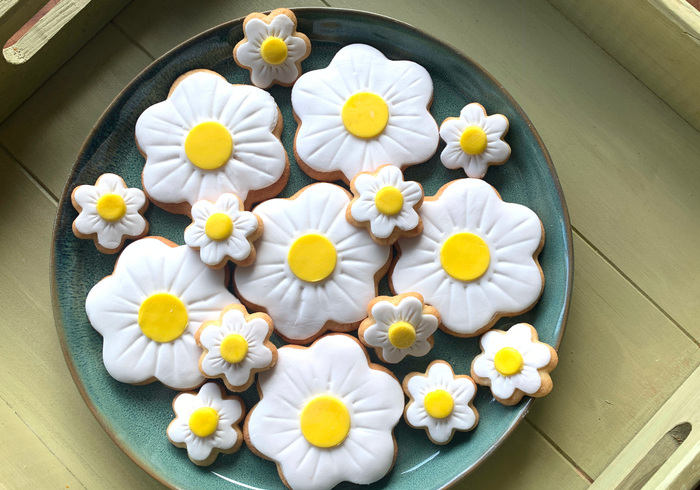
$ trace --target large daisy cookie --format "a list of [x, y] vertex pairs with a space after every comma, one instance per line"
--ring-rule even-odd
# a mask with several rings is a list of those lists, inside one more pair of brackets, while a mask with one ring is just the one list
[[437, 444], [447, 444], [452, 438], [455, 431], [468, 431], [475, 428], [479, 419], [479, 415], [473, 404], [476, 393], [476, 384], [468, 375], [455, 375], [449, 363], [438, 360], [432, 362], [425, 373], [414, 372], [405, 377], [403, 383], [404, 390], [409, 399], [405, 412], [406, 422], [412, 427], [425, 429], [430, 439]]
[[167, 429], [168, 438], [175, 446], [185, 448], [191, 461], [200, 466], [206, 466], [212, 464], [219, 453], [233, 453], [239, 449], [243, 441], [242, 433], [237, 424], [243, 419], [244, 407], [242, 400], [236, 396], [226, 396], [222, 393], [222, 389], [213, 381], [202, 386], [198, 393], [181, 393], [173, 400], [173, 408], [176, 417], [169, 425]]
[[556, 351], [547, 344], [539, 341], [535, 328], [525, 322], [512, 326], [508, 331], [494, 330], [485, 333], [480, 340], [482, 353], [473, 360], [471, 368], [472, 377], [480, 385], [490, 386], [494, 398], [505, 405], [516, 405], [523, 396], [540, 397], [549, 393], [553, 386], [550, 373], [556, 366], [559, 360]]
[[404, 398], [399, 381], [385, 369], [375, 364], [368, 364], [367, 354], [356, 339], [341, 333], [323, 337], [307, 348], [288, 346], [280, 348], [278, 362], [274, 368], [259, 375], [260, 402], [251, 410], [244, 428], [247, 443], [254, 452], [275, 462], [284, 481], [291, 489], [328, 489], [343, 481], [359, 484], [368, 484], [378, 480], [388, 473], [393, 464], [397, 448], [392, 432], [403, 412]]
[[504, 202], [492, 186], [478, 179], [461, 179], [445, 184], [434, 197], [426, 198], [420, 212], [424, 227], [423, 232], [417, 238], [399, 238], [400, 256], [393, 269], [390, 280], [394, 291], [398, 293], [413, 291], [421, 294], [427, 303], [435, 307], [440, 312], [443, 329], [452, 335], [463, 336], [475, 336], [491, 327], [500, 317], [517, 315], [531, 308], [540, 297], [545, 282], [537, 258], [544, 239], [542, 224], [536, 214], [526, 206]]
[[108, 173], [100, 176], [94, 185], [82, 185], [75, 188], [71, 195], [71, 200], [74, 207], [79, 213], [72, 226], [74, 234], [79, 238], [93, 240], [97, 249], [104, 253], [112, 254], [119, 251], [127, 238], [139, 238], [147, 234], [149, 226], [143, 215], [148, 205], [148, 200], [140, 189], [127, 187], [123, 179], [117, 175]]
[[427, 70], [412, 61], [391, 61], [375, 48], [360, 43], [343, 47], [335, 56], [327, 68], [306, 73], [299, 78], [292, 89], [292, 107], [300, 124], [295, 139], [295, 156], [302, 169], [318, 180], [333, 180], [342, 179], [348, 182], [359, 172], [376, 170], [382, 164], [392, 164], [401, 168], [426, 161], [434, 154], [439, 140], [437, 124], [428, 111], [432, 99], [433, 85]]
[[209, 269], [200, 259], [197, 252], [185, 246], [180, 246], [161, 238], [149, 237], [137, 241], [126, 247], [119, 257], [113, 274], [104, 278], [91, 289], [86, 300], [86, 312], [91, 325], [104, 337], [103, 358], [105, 366], [110, 375], [119, 381], [134, 384], [143, 384], [158, 380], [170, 388], [183, 390], [191, 389], [201, 384], [205, 380], [198, 368], [201, 351], [195, 340], [195, 333], [203, 322], [217, 318], [225, 307], [239, 301], [225, 288], [225, 272]]
[[378, 245], [370, 237], [347, 222], [345, 212], [350, 200], [348, 192], [335, 184], [317, 183], [306, 187], [289, 199], [271, 199], [257, 206], [254, 211], [264, 222], [263, 236], [256, 242], [257, 255], [255, 263], [248, 267], [237, 267], [234, 276], [235, 287], [242, 300], [254, 311], [264, 309], [273, 319], [276, 332], [286, 340], [296, 343], [307, 343], [320, 335], [327, 329], [346, 331], [354, 329], [366, 316], [366, 305], [376, 296], [377, 282], [386, 269], [390, 255], [389, 247]]
[[221, 75], [205, 70], [197, 70], [183, 75], [177, 79], [166, 100], [151, 106], [142, 113], [136, 124], [136, 138], [139, 149], [147, 157], [142, 176], [144, 190], [155, 203], [171, 212], [189, 214], [191, 206], [204, 199], [214, 202], [224, 193], [234, 193], [247, 204], [269, 195], [274, 195], [284, 187], [288, 178], [289, 166], [285, 149], [279, 139], [282, 129], [282, 116], [273, 97], [268, 93], [256, 87], [245, 85], [231, 85]]
[[296, 31], [297, 20], [292, 10], [281, 8], [273, 11], [268, 15], [257, 13], [250, 14], [244, 19], [243, 28], [245, 36], [234, 48], [233, 55], [235, 60], [238, 65], [249, 70], [252, 83], [261, 88], [267, 88], [276, 83], [285, 86], [291, 86], [301, 73], [301, 61], [309, 56], [311, 48], [310, 41], [306, 35]]

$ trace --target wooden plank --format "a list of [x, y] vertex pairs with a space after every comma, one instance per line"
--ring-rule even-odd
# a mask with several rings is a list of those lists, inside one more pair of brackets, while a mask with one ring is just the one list
[[42, 6], [46, 3], [46, 0], [0, 0], [0, 44], [4, 45], [9, 38], [40, 10]]

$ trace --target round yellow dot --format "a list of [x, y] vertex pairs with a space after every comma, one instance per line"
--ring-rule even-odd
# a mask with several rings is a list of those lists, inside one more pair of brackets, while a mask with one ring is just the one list
[[440, 257], [442, 266], [447, 273], [454, 278], [463, 281], [471, 281], [479, 278], [487, 271], [490, 263], [490, 254], [488, 246], [482, 238], [472, 233], [466, 232], [461, 232], [451, 236], [443, 243], [440, 253]]
[[281, 64], [286, 60], [288, 53], [288, 49], [286, 43], [281, 38], [270, 36], [265, 39], [261, 45], [261, 49], [260, 50], [262, 59], [268, 64], [277, 65]]
[[193, 411], [189, 419], [189, 427], [193, 434], [201, 438], [207, 437], [213, 434], [216, 430], [218, 425], [219, 415], [217, 411], [210, 407], [202, 407]]
[[382, 133], [388, 123], [389, 115], [389, 109], [387, 104], [381, 96], [368, 92], [360, 92], [351, 96], [345, 103], [342, 109], [341, 115], [342, 121], [346, 129], [352, 134], [357, 137], [366, 139], [373, 138]]
[[400, 190], [392, 186], [385, 186], [379, 190], [375, 196], [375, 204], [380, 213], [392, 216], [398, 214], [402, 209], [404, 201], [404, 197]]
[[414, 327], [406, 322], [400, 321], [390, 325], [388, 332], [388, 337], [391, 344], [398, 349], [406, 349], [414, 344], [416, 336], [416, 332]]
[[481, 154], [486, 149], [488, 141], [487, 140], [487, 136], [484, 130], [477, 126], [469, 126], [463, 132], [460, 139], [460, 145], [464, 152], [471, 155]]
[[110, 222], [119, 221], [127, 212], [125, 201], [120, 195], [112, 193], [101, 195], [101, 197], [97, 200], [96, 206], [96, 210], [99, 216], [103, 219]]
[[233, 223], [230, 217], [224, 213], [214, 213], [209, 217], [205, 223], [205, 233], [211, 240], [220, 241], [228, 239], [233, 231]]
[[172, 341], [180, 337], [185, 330], [188, 324], [188, 314], [184, 303], [177, 297], [169, 293], [155, 293], [146, 298], [139, 307], [137, 322], [144, 335], [154, 341], [163, 343]]
[[239, 334], [229, 334], [221, 341], [220, 350], [221, 356], [226, 362], [234, 364], [241, 362], [246, 357], [248, 350], [248, 344], [244, 337]]
[[230, 157], [233, 151], [233, 139], [230, 133], [226, 127], [219, 123], [214, 121], [209, 121], [198, 124], [190, 130], [185, 140], [185, 152], [190, 162], [194, 165], [205, 170], [214, 170], [226, 164]]
[[334, 245], [324, 236], [317, 234], [307, 234], [297, 238], [290, 248], [288, 254], [288, 263], [293, 273], [300, 279], [309, 282], [318, 282], [323, 280], [329, 276], [333, 271], [335, 267], [337, 259], [336, 251]]
[[523, 358], [519, 351], [511, 347], [505, 347], [496, 352], [494, 359], [494, 364], [497, 371], [504, 376], [511, 376], [520, 372], [523, 366]]
[[444, 419], [452, 413], [454, 406], [454, 400], [450, 393], [441, 389], [437, 389], [426, 394], [424, 401], [424, 405], [427, 413], [430, 416], [437, 419]]
[[325, 448], [335, 447], [342, 443], [348, 435], [350, 428], [350, 416], [347, 408], [339, 398], [328, 395], [320, 395], [308, 402], [301, 412], [300, 419], [300, 427], [303, 435], [308, 442], [316, 447]]

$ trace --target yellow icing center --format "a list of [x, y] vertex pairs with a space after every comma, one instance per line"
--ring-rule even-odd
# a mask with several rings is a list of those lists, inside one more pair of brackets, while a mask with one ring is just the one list
[[460, 146], [465, 153], [472, 155], [476, 155], [481, 153], [487, 148], [487, 136], [484, 130], [477, 126], [469, 126], [463, 132], [460, 139]]
[[367, 92], [360, 92], [351, 96], [344, 104], [341, 115], [343, 124], [348, 131], [356, 137], [368, 139], [373, 138], [382, 133], [388, 123], [389, 115], [388, 105], [382, 97], [373, 93]]
[[494, 366], [499, 373], [504, 376], [511, 376], [520, 372], [523, 366], [523, 358], [519, 351], [511, 347], [503, 347], [495, 354], [494, 361]]
[[244, 337], [239, 334], [228, 334], [222, 341], [220, 347], [220, 353], [222, 358], [229, 363], [235, 364], [241, 362], [246, 357], [248, 350], [248, 344]]
[[172, 341], [180, 337], [185, 330], [188, 324], [188, 315], [187, 310], [183, 302], [177, 297], [169, 293], [156, 293], [151, 295], [144, 300], [139, 308], [138, 315], [138, 324], [144, 335], [154, 341], [163, 343]]
[[441, 419], [445, 418], [451, 414], [454, 406], [454, 400], [450, 393], [441, 389], [437, 389], [426, 394], [424, 401], [424, 405], [427, 413], [430, 416], [437, 419]]
[[113, 222], [120, 220], [127, 212], [125, 201], [120, 195], [112, 193], [101, 195], [101, 197], [97, 200], [96, 206], [96, 210], [99, 216], [106, 221]]
[[233, 223], [231, 219], [227, 214], [218, 212], [211, 215], [205, 222], [205, 234], [211, 239], [217, 241], [225, 240], [229, 238], [233, 230]]
[[379, 190], [375, 196], [375, 203], [380, 213], [392, 216], [398, 214], [401, 210], [403, 206], [404, 198], [400, 190], [392, 186], [385, 186]]
[[400, 321], [390, 325], [388, 332], [388, 339], [393, 346], [399, 349], [405, 349], [411, 346], [415, 342], [416, 334], [414, 327], [406, 322]]
[[320, 395], [308, 402], [301, 412], [300, 421], [300, 427], [303, 435], [308, 442], [316, 447], [325, 448], [335, 447], [342, 443], [348, 435], [350, 428], [350, 416], [347, 407], [338, 398], [328, 395]]
[[300, 279], [309, 282], [318, 282], [323, 280], [329, 276], [333, 271], [335, 267], [337, 259], [336, 251], [334, 245], [324, 236], [317, 234], [306, 234], [298, 238], [291, 246], [288, 253], [288, 263], [293, 273]]
[[288, 49], [286, 43], [281, 38], [270, 36], [265, 39], [261, 45], [260, 53], [262, 58], [267, 64], [278, 65], [282, 63], [286, 60], [288, 53]]
[[454, 278], [463, 281], [471, 281], [479, 278], [487, 271], [490, 261], [490, 254], [488, 246], [482, 238], [472, 233], [466, 232], [461, 232], [453, 235], [448, 238], [442, 246], [440, 253], [440, 257], [442, 266], [447, 273]]
[[191, 163], [200, 168], [206, 170], [211, 170], [216, 169], [224, 165], [229, 159], [233, 151], [233, 139], [227, 128], [218, 122], [212, 121], [200, 123], [189, 131], [185, 141], [185, 150], [187, 157]]
[[213, 434], [216, 430], [218, 424], [219, 416], [218, 412], [214, 409], [210, 407], [201, 407], [192, 412], [189, 419], [189, 427], [193, 434], [201, 438], [207, 437]]

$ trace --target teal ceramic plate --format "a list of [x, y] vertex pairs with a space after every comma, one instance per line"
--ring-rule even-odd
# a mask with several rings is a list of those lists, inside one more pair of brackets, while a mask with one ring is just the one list
[[[52, 278], [55, 319], [68, 364], [85, 400], [103, 427], [128, 455], [154, 477], [171, 486], [183, 488], [283, 488], [274, 464], [256, 457], [245, 447], [233, 455], [222, 455], [210, 467], [200, 468], [189, 462], [185, 450], [171, 446], [164, 432], [173, 415], [171, 403], [176, 393], [158, 383], [142, 386], [125, 385], [110, 378], [102, 364], [102, 337], [90, 326], [83, 307], [89, 289], [105, 276], [111, 274], [117, 257], [98, 253], [91, 240], [78, 240], [70, 230], [77, 213], [71, 206], [70, 195], [76, 185], [93, 184], [103, 172], [120, 174], [129, 186], [141, 187], [140, 175], [144, 162], [134, 142], [134, 126], [139, 115], [149, 106], [165, 99], [172, 82], [185, 71], [203, 68], [218, 72], [234, 84], [250, 83], [249, 73], [233, 64], [232, 47], [242, 38], [242, 19], [206, 31], [158, 59], [130, 83], [105, 112], [86, 141], [65, 187], [55, 223]], [[506, 328], [519, 320], [535, 324], [541, 340], [557, 347], [562, 337], [572, 285], [572, 249], [570, 225], [561, 189], [547, 152], [525, 113], [497, 81], [467, 57], [418, 29], [385, 17], [348, 10], [296, 9], [300, 30], [312, 40], [312, 55], [301, 64], [305, 73], [326, 66], [341, 46], [359, 42], [375, 46], [391, 59], [411, 59], [428, 69], [434, 81], [434, 100], [430, 111], [438, 122], [457, 114], [469, 102], [478, 101], [491, 113], [503, 113], [511, 123], [506, 139], [513, 151], [507, 164], [489, 168], [486, 180], [500, 192], [505, 201], [522, 203], [537, 212], [545, 227], [546, 241], [539, 259], [547, 282], [541, 300], [530, 312], [515, 318], [501, 320], [495, 328]], [[450, 444], [441, 447], [430, 443], [424, 430], [413, 430], [401, 420], [395, 432], [399, 450], [394, 469], [373, 488], [436, 488], [446, 486], [470, 471], [505, 439], [532, 405], [528, 397], [512, 408], [495, 403], [487, 388], [479, 388], [475, 404], [481, 416], [477, 429], [468, 433], [457, 433]], [[448, 360], [458, 374], [469, 373], [470, 362], [479, 351], [477, 339], [454, 338], [438, 331], [435, 336], [435, 348], [424, 358], [408, 358], [392, 369], [400, 380], [410, 371], [424, 371], [433, 358]], [[270, 90], [281, 109], [285, 123], [282, 139], [292, 162], [291, 178], [282, 195], [288, 197], [312, 181], [294, 163], [292, 147], [296, 128], [290, 102], [291, 88], [275, 87]], [[429, 162], [407, 169], [406, 178], [421, 181], [428, 196], [434, 194], [443, 183], [465, 176], [462, 171], [448, 171], [438, 160], [443, 143]], [[151, 232], [183, 245], [183, 232], [190, 220], [151, 206], [145, 215], [151, 224]], [[254, 386], [242, 395], [248, 409], [258, 399]], [[381, 293], [388, 294], [385, 279], [380, 284]]]

